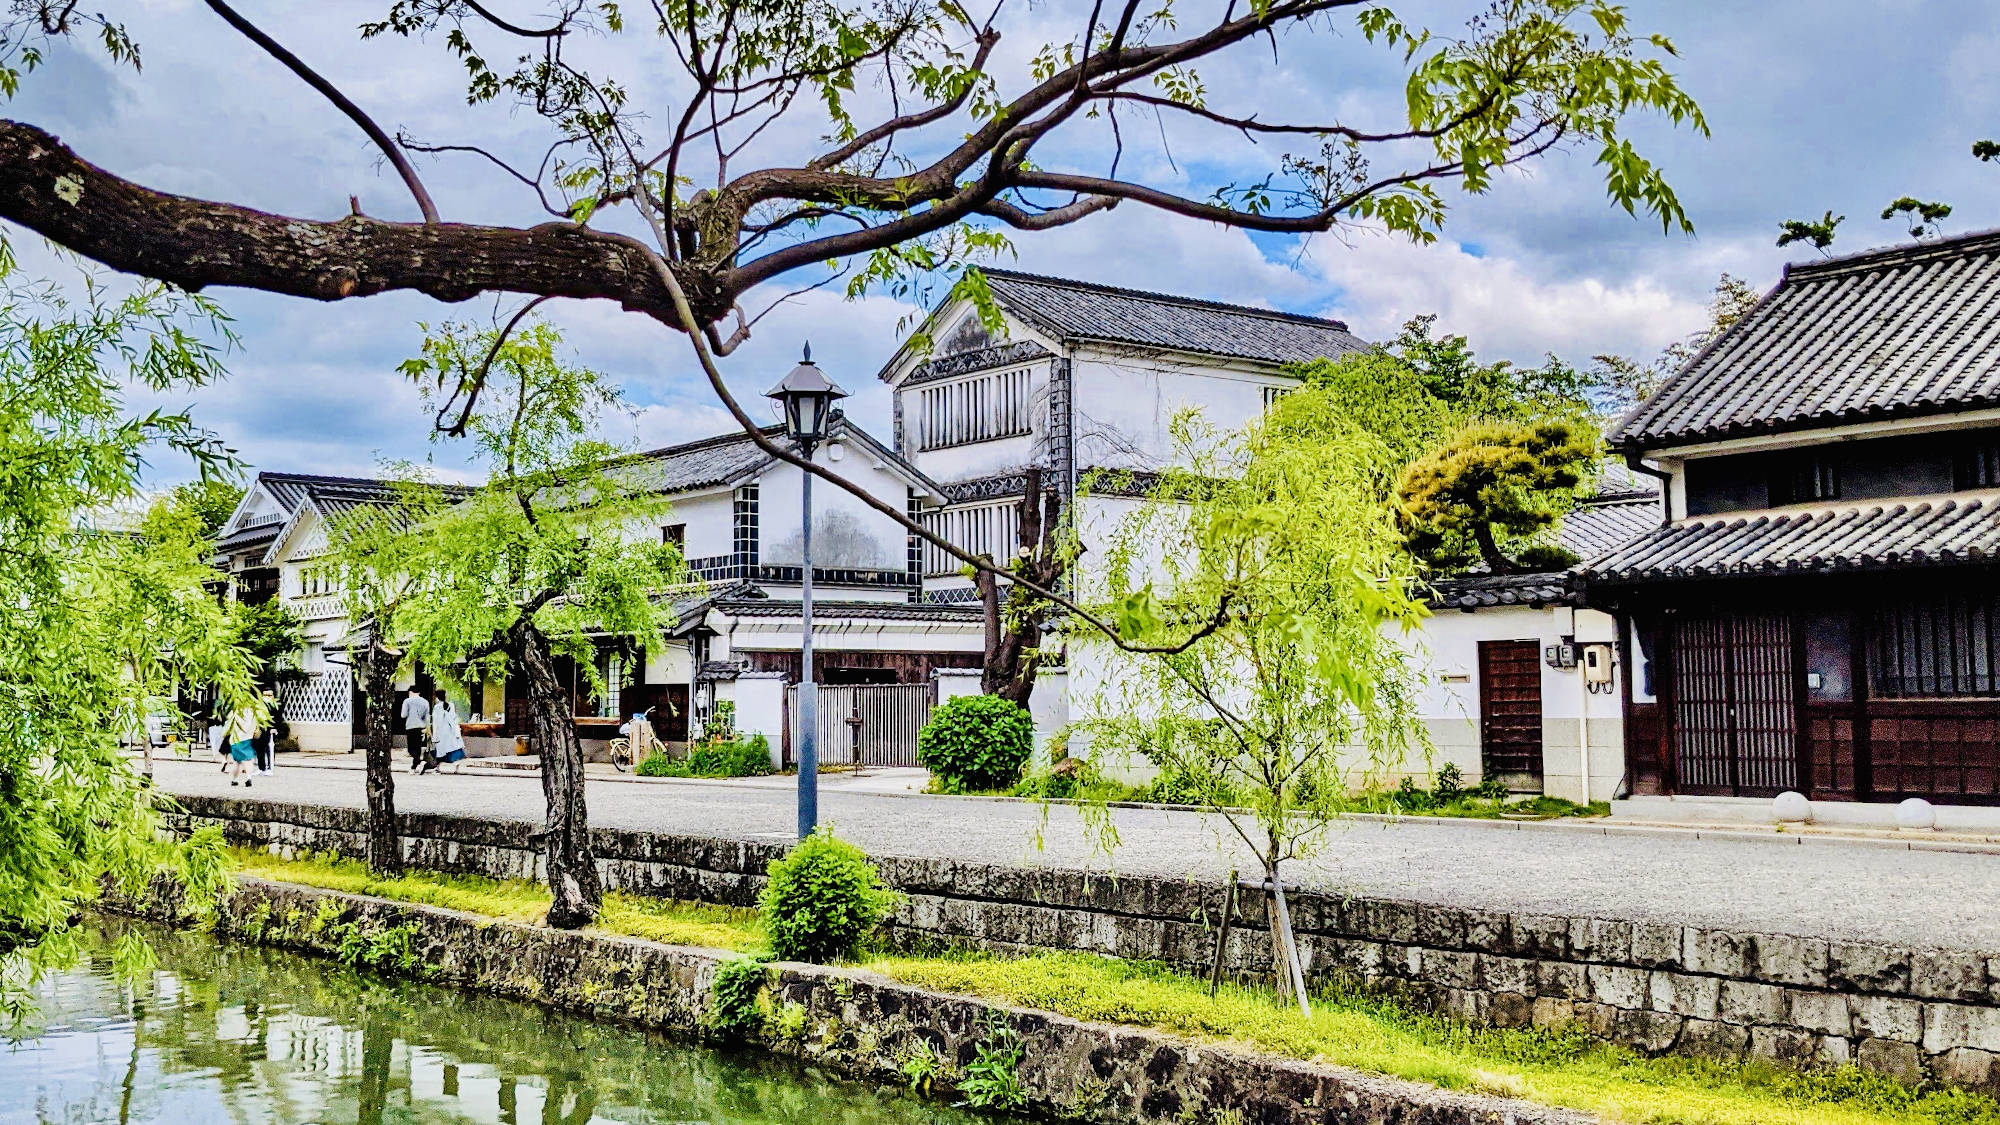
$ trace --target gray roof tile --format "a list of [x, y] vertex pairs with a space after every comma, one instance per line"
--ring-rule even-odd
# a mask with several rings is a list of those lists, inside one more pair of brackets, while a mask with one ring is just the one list
[[2000, 493], [1975, 493], [1948, 498], [1849, 502], [1834, 505], [1743, 513], [1679, 521], [1584, 563], [1576, 573], [1590, 581], [1614, 582], [1768, 574], [1809, 573], [2000, 561]]
[[1619, 449], [1653, 449], [1730, 437], [2000, 405], [2000, 232], [1990, 231], [1788, 266], [1781, 282], [1755, 308], [1622, 420], [1609, 439]]
[[1366, 350], [1369, 346], [1339, 321], [996, 269], [983, 270], [993, 296], [1003, 307], [1057, 338], [1107, 341], [1273, 363], [1303, 362]]

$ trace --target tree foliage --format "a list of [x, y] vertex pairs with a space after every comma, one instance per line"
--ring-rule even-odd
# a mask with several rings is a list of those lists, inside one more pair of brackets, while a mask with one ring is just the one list
[[0, 675], [0, 914], [0, 1002], [16, 1015], [25, 1001], [18, 970], [66, 955], [71, 915], [107, 883], [135, 892], [163, 869], [178, 876], [199, 902], [222, 881], [218, 838], [208, 833], [180, 843], [163, 835], [153, 792], [118, 751], [184, 679], [212, 680], [235, 706], [255, 704], [247, 661], [220, 640], [221, 611], [202, 586], [210, 572], [195, 520], [170, 506], [155, 506], [135, 530], [100, 529], [94, 516], [131, 505], [139, 495], [138, 472], [150, 456], [187, 455], [212, 472], [228, 467], [221, 446], [184, 413], [132, 411], [124, 401], [127, 390], [182, 391], [210, 383], [223, 374], [215, 339], [227, 339], [227, 322], [214, 304], [155, 284], [115, 293], [90, 276], [73, 288], [22, 279], [4, 241], [0, 243], [0, 493]]
[[[1388, 502], [1396, 460], [1387, 445], [1350, 418], [1333, 393], [1309, 386], [1279, 400], [1267, 421], [1238, 436], [1217, 434], [1190, 416], [1176, 421], [1182, 467], [1164, 472], [1148, 497], [1113, 529], [1100, 565], [1088, 572], [1095, 592], [1114, 604], [1144, 605], [1121, 624], [1134, 635], [1159, 635], [1227, 606], [1224, 624], [1179, 653], [1113, 657], [1072, 741], [1106, 770], [1144, 761], [1165, 775], [1216, 780], [1209, 793], [1230, 795], [1216, 811], [1256, 856], [1268, 879], [1278, 878], [1282, 864], [1320, 847], [1345, 795], [1425, 749], [1415, 716], [1414, 681], [1394, 634], [1423, 614], [1409, 592], [1414, 577]], [[1120, 598], [1128, 589], [1148, 592], [1141, 600]]]
[[216, 475], [182, 483], [171, 490], [170, 496], [176, 507], [194, 516], [202, 535], [212, 539], [218, 534], [244, 496], [245, 487], [232, 478]]
[[933, 773], [948, 792], [960, 792], [1004, 788], [1016, 783], [1033, 750], [1034, 726], [1028, 710], [1001, 696], [980, 694], [952, 698], [937, 707], [917, 736], [918, 763]]
[[1560, 568], [1577, 560], [1547, 538], [1578, 488], [1589, 479], [1600, 447], [1595, 429], [1577, 421], [1552, 419], [1529, 423], [1481, 423], [1469, 427], [1404, 470], [1397, 486], [1408, 547], [1433, 573], [1459, 571], [1477, 562], [1493, 573]]
[[[376, 92], [402, 119], [434, 122], [435, 136], [388, 136], [365, 108], [295, 53], [291, 24], [262, 29], [222, 0], [206, 0], [211, 12], [331, 102], [385, 156], [424, 221], [388, 222], [361, 213], [314, 220], [159, 193], [94, 166], [34, 124], [0, 121], [0, 214], [102, 262], [190, 287], [229, 284], [333, 302], [401, 288], [454, 302], [493, 292], [530, 295], [509, 325], [547, 298], [605, 298], [688, 336], [710, 386], [762, 450], [820, 476], [977, 570], [1001, 569], [762, 434], [730, 392], [714, 356], [735, 350], [765, 311], [743, 308], [751, 291], [834, 284], [923, 302], [954, 283], [984, 291], [973, 265], [1009, 251], [1014, 233], [1050, 231], [1124, 204], [1259, 232], [1305, 236], [1341, 229], [1376, 229], [1421, 242], [1436, 238], [1452, 203], [1447, 189], [1482, 195], [1504, 182], [1504, 171], [1565, 147], [1593, 154], [1610, 204], [1682, 232], [1691, 226], [1671, 184], [1630, 137], [1635, 118], [1656, 117], [1705, 135], [1706, 119], [1671, 70], [1676, 50], [1666, 36], [1637, 27], [1615, 0], [1465, 0], [1468, 19], [1435, 32], [1377, 0], [1286, 0], [1191, 10], [1136, 1], [1048, 14], [1003, 2], [982, 13], [945, 0], [702, 0], [628, 22], [620, 5], [546, 0], [538, 17], [504, 16], [468, 0], [393, 0], [361, 35], [425, 40], [465, 83], [462, 107], [415, 103], [439, 83], [411, 80]], [[1403, 99], [1383, 107], [1330, 90], [1317, 103], [1360, 110], [1270, 114], [1255, 81], [1210, 89], [1203, 67], [1265, 69], [1264, 55], [1340, 38], [1402, 72]], [[50, 0], [20, 0], [0, 22], [0, 93], [42, 62], [49, 38], [101, 34], [112, 57], [136, 64], [138, 48], [117, 24]], [[465, 163], [517, 189], [551, 220], [529, 228], [449, 221], [423, 183], [412, 154]], [[474, 363], [438, 406], [438, 426], [462, 435], [490, 368]], [[1229, 172], [1191, 189], [1182, 179], [1173, 146], [1233, 145]], [[465, 143], [497, 112], [513, 113], [499, 147]], [[640, 80], [668, 92], [659, 101], [635, 95]], [[1037, 596], [1082, 611], [1045, 585]]]
[[1953, 210], [1950, 204], [1937, 201], [1926, 201], [1903, 195], [1886, 206], [1880, 215], [1884, 221], [1900, 218], [1907, 226], [1911, 237], [1917, 239], [1937, 236], [1941, 231], [1941, 221], [1950, 216]]
[[1781, 248], [1799, 242], [1806, 242], [1824, 253], [1834, 241], [1836, 229], [1840, 223], [1845, 221], [1846, 215], [1836, 216], [1828, 209], [1820, 220], [1809, 220], [1791, 219], [1782, 221], [1776, 245]]
[[258, 683], [262, 687], [273, 691], [308, 678], [298, 662], [305, 645], [304, 621], [276, 598], [254, 604], [238, 602], [232, 608], [229, 625], [231, 642], [253, 658]]
[[1645, 362], [1614, 354], [1595, 355], [1591, 375], [1599, 403], [1607, 414], [1617, 415], [1650, 397], [1672, 376], [1755, 307], [1762, 295], [1745, 281], [1726, 272], [1721, 275], [1711, 294], [1706, 325], [1667, 346], [1652, 360]]
[[469, 422], [487, 481], [473, 490], [446, 488], [408, 465], [398, 469], [400, 502], [351, 516], [340, 533], [343, 573], [361, 584], [381, 634], [440, 676], [485, 679], [511, 675], [529, 697], [547, 807], [544, 841], [552, 890], [551, 924], [576, 927], [593, 918], [601, 895], [589, 839], [571, 685], [558, 677], [556, 657], [566, 657], [594, 693], [604, 690], [594, 637], [614, 638], [630, 652], [659, 646], [672, 615], [660, 596], [686, 575], [676, 548], [647, 538], [667, 512], [648, 464], [592, 437], [603, 412], [619, 407], [619, 392], [597, 372], [568, 361], [555, 328], [535, 323], [508, 337], [447, 324], [439, 328], [405, 369], [433, 386], [456, 387], [489, 352], [496, 393]]

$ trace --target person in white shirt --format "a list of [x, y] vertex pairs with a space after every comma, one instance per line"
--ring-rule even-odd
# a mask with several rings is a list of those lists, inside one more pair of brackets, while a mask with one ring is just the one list
[[466, 755], [459, 719], [445, 690], [441, 688], [435, 692], [435, 702], [431, 710], [431, 750], [432, 768], [440, 768], [443, 764], [461, 763]]
[[429, 723], [431, 708], [422, 690], [414, 683], [408, 690], [408, 694], [402, 705], [401, 718], [406, 736], [412, 772], [421, 772], [433, 763], [426, 753], [426, 729]]

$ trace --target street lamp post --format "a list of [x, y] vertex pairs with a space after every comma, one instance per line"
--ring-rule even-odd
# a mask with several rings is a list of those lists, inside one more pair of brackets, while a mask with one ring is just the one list
[[[803, 840], [811, 835], [817, 823], [817, 690], [814, 678], [812, 600], [812, 474], [802, 473], [802, 573], [801, 618], [802, 625], [801, 674], [798, 690], [799, 726], [797, 801], [798, 837]], [[829, 435], [835, 402], [848, 396], [811, 362], [809, 342], [800, 364], [766, 394], [782, 408], [786, 434], [796, 442], [804, 458], [809, 462], [817, 446]]]

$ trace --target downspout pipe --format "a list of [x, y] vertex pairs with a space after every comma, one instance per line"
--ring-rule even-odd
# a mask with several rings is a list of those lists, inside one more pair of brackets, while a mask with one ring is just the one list
[[1638, 451], [1627, 451], [1624, 458], [1626, 466], [1632, 471], [1655, 478], [1661, 482], [1662, 514], [1661, 527], [1667, 526], [1672, 522], [1671, 473], [1645, 464]]

